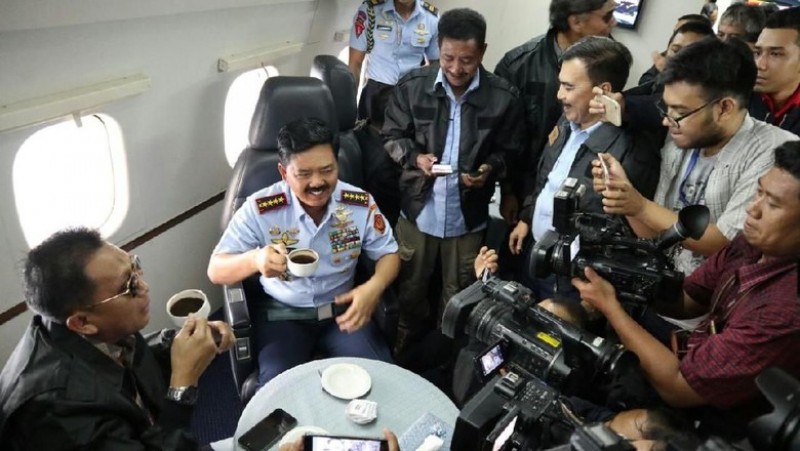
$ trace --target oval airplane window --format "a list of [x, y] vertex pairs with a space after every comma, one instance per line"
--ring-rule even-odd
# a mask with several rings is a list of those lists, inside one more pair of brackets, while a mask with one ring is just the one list
[[85, 226], [98, 229], [103, 236], [108, 237], [119, 228], [128, 210], [128, 176], [121, 130], [117, 122], [107, 115], [89, 115], [81, 118], [80, 125], [71, 120], [49, 126], [36, 132], [23, 143], [15, 158], [13, 168], [13, 184], [16, 206], [21, 226], [28, 245], [33, 248], [57, 230], [72, 226]]
[[278, 75], [278, 70], [273, 66], [268, 66], [243, 73], [235, 79], [229, 88], [225, 103], [224, 118], [224, 130], [225, 152], [229, 165], [233, 167], [241, 152], [249, 143], [249, 132], [252, 116], [263, 84], [270, 77]]

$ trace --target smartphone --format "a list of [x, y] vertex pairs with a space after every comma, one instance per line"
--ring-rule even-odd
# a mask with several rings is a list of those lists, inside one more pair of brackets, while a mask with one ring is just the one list
[[296, 426], [298, 422], [292, 415], [281, 409], [276, 409], [265, 418], [260, 421], [238, 439], [239, 444], [248, 451], [259, 451], [266, 450], [278, 442], [281, 437]]
[[600, 162], [603, 172], [604, 180], [604, 184], [607, 185], [610, 179], [610, 175], [609, 170], [607, 164], [604, 159], [600, 156], [598, 154], [598, 158]]
[[617, 101], [610, 97], [606, 95], [600, 95], [596, 98], [604, 105], [605, 109], [605, 117], [608, 122], [616, 126], [620, 126], [622, 122], [621, 119], [621, 109], [620, 105]]
[[485, 382], [492, 378], [495, 374], [499, 372], [500, 368], [505, 362], [505, 342], [500, 340], [487, 348], [474, 358], [474, 365], [480, 379]]
[[382, 439], [336, 436], [307, 435], [302, 439], [304, 440], [303, 447], [303, 451], [388, 451], [388, 442]]

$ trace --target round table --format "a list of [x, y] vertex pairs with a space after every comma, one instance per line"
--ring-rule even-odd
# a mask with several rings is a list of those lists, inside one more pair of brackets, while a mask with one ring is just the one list
[[[446, 395], [425, 379], [398, 366], [375, 360], [356, 358], [333, 358], [313, 361], [293, 368], [280, 374], [259, 390], [245, 407], [234, 435], [234, 448], [240, 450], [238, 438], [275, 409], [280, 407], [298, 420], [298, 426], [315, 426], [325, 429], [332, 435], [355, 436], [383, 438], [383, 428], [390, 428], [398, 437], [428, 411], [454, 427], [459, 411]], [[370, 374], [372, 384], [370, 392], [362, 398], [378, 403], [377, 419], [366, 425], [359, 425], [346, 418], [345, 409], [349, 401], [334, 397], [322, 389], [320, 374], [326, 367], [339, 363], [358, 364]]]

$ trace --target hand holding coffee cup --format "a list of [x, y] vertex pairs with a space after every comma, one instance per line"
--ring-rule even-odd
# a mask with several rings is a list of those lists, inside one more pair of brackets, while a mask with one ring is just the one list
[[317, 252], [309, 248], [301, 248], [294, 250], [288, 254], [287, 264], [290, 274], [296, 277], [309, 277], [315, 273], [319, 264], [319, 256]]
[[255, 250], [254, 256], [256, 269], [265, 277], [281, 277], [286, 273], [287, 269], [288, 252], [284, 244], [273, 244]]
[[193, 289], [187, 289], [173, 295], [167, 302], [166, 307], [168, 315], [175, 325], [179, 328], [181, 328], [190, 314], [193, 314], [198, 317], [207, 318], [210, 313], [210, 304], [206, 295], [201, 290]]

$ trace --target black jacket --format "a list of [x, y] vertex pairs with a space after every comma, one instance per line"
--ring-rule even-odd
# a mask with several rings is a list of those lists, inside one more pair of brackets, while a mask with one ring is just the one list
[[[385, 148], [393, 160], [402, 166], [400, 185], [402, 210], [410, 220], [415, 221], [432, 192], [434, 179], [426, 176], [415, 166], [418, 154], [435, 154], [438, 158], [442, 157], [449, 124], [451, 102], [441, 84], [434, 85], [440, 65], [435, 64], [414, 70], [402, 78], [394, 90], [388, 106], [382, 131], [385, 141]], [[475, 228], [488, 219], [488, 203], [494, 191], [495, 180], [505, 177], [507, 157], [519, 154], [522, 144], [522, 108], [517, 90], [506, 81], [488, 72], [481, 67], [479, 88], [467, 95], [462, 107], [458, 165], [453, 170], [464, 173], [475, 171], [484, 163], [491, 165], [492, 171], [489, 179], [482, 188], [467, 188], [459, 178], [461, 206], [467, 228]]]
[[[128, 370], [119, 365], [89, 342], [63, 326], [35, 316], [0, 375], [0, 442], [6, 450], [30, 449], [45, 450], [89, 449], [96, 450], [191, 450], [198, 447], [188, 432], [192, 408], [165, 400], [167, 370], [163, 363], [169, 361], [168, 348], [161, 349], [162, 365], [140, 334], [136, 334], [136, 345], [132, 368]], [[149, 418], [148, 413], [136, 404], [131, 388], [134, 382], [154, 421]]]
[[530, 189], [530, 179], [526, 190], [525, 174], [534, 172], [549, 132], [557, 123], [563, 111], [557, 97], [559, 85], [558, 78], [560, 68], [560, 63], [555, 50], [557, 31], [551, 28], [545, 35], [538, 36], [506, 53], [495, 69], [495, 74], [507, 80], [519, 90], [523, 102], [527, 146], [521, 156], [521, 161], [513, 165], [509, 175], [514, 191], [521, 200]]
[[763, 99], [761, 94], [757, 93], [753, 93], [748, 108], [751, 117], [772, 124], [797, 135], [800, 136], [800, 108], [795, 107], [786, 112], [780, 123], [774, 123], [772, 113], [768, 105]]
[[[637, 190], [649, 199], [653, 198], [658, 182], [660, 170], [660, 150], [663, 143], [663, 133], [639, 132], [634, 134], [624, 128], [619, 128], [607, 123], [602, 123], [598, 129], [594, 131], [579, 149], [569, 172], [569, 177], [573, 177], [586, 186], [586, 191], [581, 199], [579, 207], [580, 211], [602, 213], [602, 197], [594, 191], [591, 172], [591, 162], [598, 158], [597, 153], [609, 153], [620, 161], [629, 179]], [[546, 145], [539, 164], [534, 188], [531, 194], [526, 197], [518, 219], [527, 223], [531, 222], [536, 200], [543, 188], [571, 133], [571, 129], [566, 118], [562, 117], [558, 125], [558, 135], [551, 144]]]

